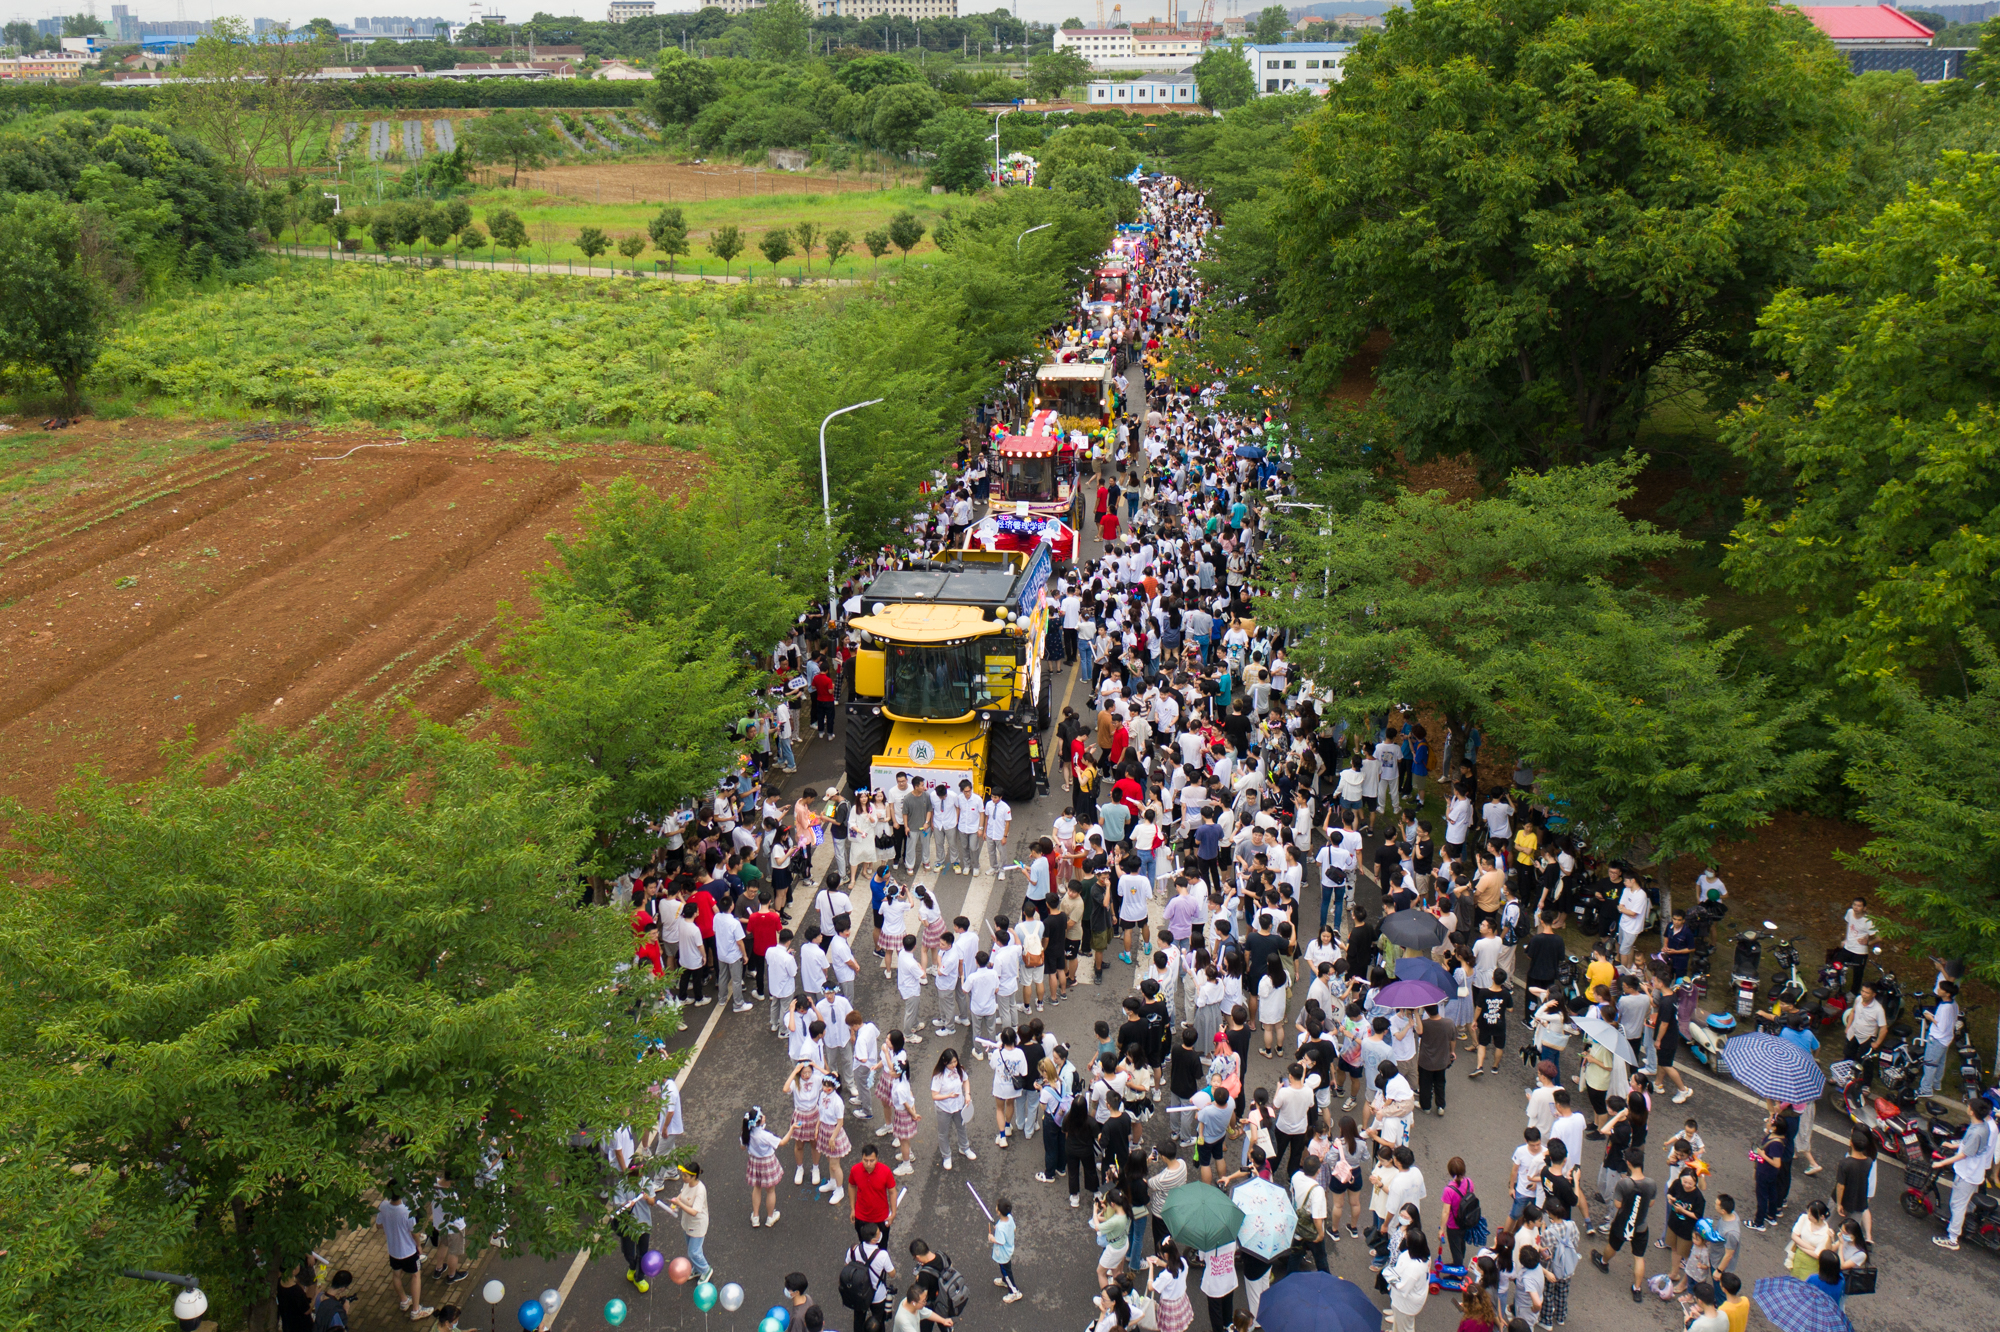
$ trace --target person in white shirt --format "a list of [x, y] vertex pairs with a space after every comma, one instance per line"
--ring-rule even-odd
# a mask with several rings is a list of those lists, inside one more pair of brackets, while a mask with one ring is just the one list
[[1448, 858], [1453, 861], [1463, 859], [1466, 849], [1466, 842], [1474, 815], [1472, 800], [1461, 791], [1454, 790], [1446, 805], [1446, 841]]
[[983, 822], [983, 806], [973, 790], [969, 780], [962, 780], [959, 784], [956, 833], [954, 849], [954, 867], [961, 872], [970, 873], [977, 869], [979, 853], [978, 835]]
[[1015, 1026], [1021, 979], [1022, 944], [1010, 928], [1008, 916], [998, 916], [993, 919], [993, 942], [989, 952], [998, 980], [997, 999], [997, 1026], [1004, 1029]]
[[1924, 1035], [1924, 1070], [1918, 1094], [1924, 1097], [1936, 1095], [1942, 1080], [1948, 1055], [1957, 1032], [1960, 1010], [1958, 999], [1959, 988], [1954, 981], [1944, 980], [1938, 983], [1939, 1000], [1929, 1015]]
[[835, 934], [827, 945], [830, 983], [836, 985], [852, 1004], [854, 998], [856, 981], [858, 977], [858, 963], [846, 936]]
[[902, 1002], [902, 1029], [906, 1034], [906, 1042], [920, 1045], [924, 1039], [921, 1033], [921, 1003], [927, 977], [920, 955], [920, 944], [914, 933], [909, 933], [899, 944], [895, 959], [895, 975], [898, 994]]
[[712, 919], [717, 962], [721, 973], [717, 1002], [729, 1003], [732, 1012], [743, 1012], [752, 1009], [744, 988], [745, 939], [746, 935], [741, 917], [747, 915], [747, 904], [739, 903], [735, 913], [717, 911]]
[[[983, 805], [984, 831], [992, 873], [998, 874], [1003, 866], [1007, 838], [1012, 815], [1011, 806], [996, 792]], [[976, 843], [973, 869], [977, 868]]]
[[778, 939], [764, 954], [765, 984], [769, 1005], [769, 1027], [773, 1034], [782, 1033], [784, 1015], [790, 1009], [799, 976], [799, 965], [789, 946], [793, 937], [790, 929], [781, 929]]
[[[422, 1266], [411, 1214], [397, 1182], [392, 1180], [388, 1186], [384, 1200], [379, 1204], [374, 1223], [383, 1233], [393, 1282], [399, 1298], [399, 1306], [414, 1322], [430, 1317], [434, 1311], [421, 1303]], [[406, 1275], [410, 1283], [408, 1291], [403, 1287]]]
[[970, 1012], [975, 1059], [984, 1059], [996, 1040], [998, 1001], [1000, 979], [993, 967], [989, 952], [981, 951], [975, 955], [973, 969], [967, 974], [963, 986]]
[[812, 1006], [812, 1017], [826, 1026], [821, 1040], [825, 1053], [825, 1068], [841, 1076], [843, 1086], [854, 1088], [854, 1054], [847, 1017], [853, 1010], [851, 1003], [837, 989], [829, 988]]
[[[992, 1094], [996, 1123], [996, 1146], [1007, 1148], [1017, 1119], [1023, 1121], [1020, 1131], [1025, 1138], [1035, 1098], [1015, 1081], [1028, 1076], [1030, 1064], [1027, 1052], [1019, 1048], [1016, 1030], [1010, 1026], [999, 1031], [999, 1047], [992, 1052]], [[1021, 1114], [1019, 1108], [1025, 1104], [1030, 1108], [1027, 1114]]]
[[1635, 951], [1638, 938], [1644, 927], [1650, 904], [1650, 900], [1644, 887], [1636, 881], [1627, 881], [1617, 901], [1619, 949], [1623, 964], [1629, 967], [1636, 965]]
[[1481, 813], [1487, 825], [1489, 838], [1503, 842], [1511, 842], [1513, 807], [1502, 795], [1495, 793], [1482, 808]]
[[1386, 737], [1375, 746], [1374, 756], [1380, 768], [1382, 787], [1379, 799], [1379, 807], [1384, 811], [1400, 814], [1399, 767], [1401, 760], [1400, 746], [1396, 738]]
[[935, 977], [938, 1005], [938, 1012], [935, 1019], [936, 1033], [940, 1038], [947, 1038], [955, 1033], [959, 1016], [959, 996], [962, 977], [962, 960], [956, 945], [956, 937], [948, 930], [942, 940]]
[[1543, 1200], [1543, 1166], [1546, 1154], [1540, 1129], [1530, 1126], [1523, 1130], [1523, 1142], [1512, 1154], [1510, 1219], [1518, 1219], [1529, 1204], [1540, 1206]]
[[924, 869], [939, 869], [948, 861], [956, 818], [955, 794], [946, 782], [933, 782], [927, 787], [926, 794], [931, 806], [930, 833], [924, 840]]
[[827, 953], [820, 942], [821, 931], [818, 925], [808, 925], [799, 956], [800, 981], [803, 991], [809, 998], [815, 997], [826, 989], [826, 978], [830, 963]]

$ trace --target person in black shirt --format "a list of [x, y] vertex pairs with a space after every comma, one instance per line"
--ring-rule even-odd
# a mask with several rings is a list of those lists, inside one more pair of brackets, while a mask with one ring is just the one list
[[1657, 1194], [1657, 1184], [1644, 1177], [1642, 1150], [1633, 1147], [1625, 1152], [1624, 1159], [1627, 1175], [1616, 1182], [1612, 1192], [1613, 1215], [1607, 1229], [1607, 1247], [1603, 1250], [1592, 1250], [1592, 1262], [1601, 1272], [1610, 1273], [1610, 1258], [1626, 1247], [1633, 1254], [1633, 1281], [1631, 1292], [1634, 1303], [1643, 1302], [1650, 1207]]
[[1157, 980], [1149, 978], [1141, 982], [1141, 1015], [1145, 1030], [1144, 1058], [1148, 1067], [1157, 1070], [1164, 1065], [1168, 1057], [1171, 1038], [1172, 1020], [1166, 1002], [1160, 997], [1161, 987]]
[[1544, 911], [1540, 916], [1537, 932], [1527, 940], [1524, 949], [1527, 960], [1522, 1014], [1529, 1015], [1547, 997], [1557, 978], [1561, 964], [1566, 954], [1563, 940], [1555, 931], [1555, 913]]
[[1137, 1051], [1139, 1057], [1143, 1060], [1147, 1046], [1147, 1026], [1143, 1013], [1143, 1004], [1137, 996], [1127, 996], [1122, 1004], [1127, 1019], [1118, 1028], [1116, 1040], [1118, 1051], [1121, 1056], [1131, 1051]]
[[1232, 706], [1229, 714], [1223, 721], [1220, 728], [1229, 739], [1238, 758], [1247, 756], [1250, 739], [1253, 731], [1245, 700], [1237, 700]]
[[1349, 935], [1347, 955], [1349, 963], [1350, 974], [1365, 976], [1374, 962], [1379, 943], [1379, 928], [1369, 921], [1366, 909], [1356, 904], [1351, 911], [1352, 922]]
[[1133, 1121], [1125, 1112], [1122, 1100], [1114, 1098], [1110, 1103], [1111, 1113], [1098, 1129], [1098, 1143], [1102, 1159], [1108, 1167], [1115, 1163], [1124, 1161], [1130, 1150]]
[[[1200, 1034], [1194, 1025], [1188, 1024], [1181, 1028], [1180, 1035], [1169, 1059], [1167, 1083], [1171, 1106], [1187, 1105], [1202, 1088], [1206, 1066], [1201, 1053], [1196, 1049]], [[1175, 1141], [1198, 1139], [1192, 1114], [1169, 1115], [1169, 1127]]]

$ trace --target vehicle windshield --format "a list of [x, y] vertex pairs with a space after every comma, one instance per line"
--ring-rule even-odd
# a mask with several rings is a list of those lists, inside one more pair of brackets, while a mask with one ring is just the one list
[[1061, 380], [1044, 383], [1045, 404], [1053, 406], [1060, 416], [1098, 416], [1101, 412], [1101, 380]]
[[1018, 500], [1048, 500], [1056, 497], [1051, 457], [1034, 458], [1006, 458], [1002, 481], [1002, 498]]
[[929, 719], [955, 718], [995, 702], [985, 676], [986, 639], [974, 639], [963, 642], [937, 645], [886, 644], [885, 703], [887, 710], [900, 716]]

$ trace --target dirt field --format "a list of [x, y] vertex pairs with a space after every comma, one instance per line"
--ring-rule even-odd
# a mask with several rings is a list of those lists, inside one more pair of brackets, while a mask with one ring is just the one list
[[[727, 162], [692, 164], [662, 161], [624, 162], [604, 161], [559, 165], [520, 174], [519, 188], [542, 190], [610, 203], [659, 201], [686, 203], [759, 194], [839, 193], [878, 190], [884, 182], [879, 174], [853, 173], [834, 175], [745, 167]], [[512, 172], [485, 168], [476, 173], [480, 182], [491, 185], [512, 181]], [[905, 173], [892, 173], [887, 180], [890, 185], [906, 184], [917, 178]]]
[[345, 698], [373, 701], [404, 695], [441, 721], [465, 716], [490, 702], [463, 658], [463, 648], [493, 643], [497, 602], [531, 610], [527, 576], [547, 558], [546, 533], [573, 529], [579, 485], [630, 473], [669, 490], [684, 485], [696, 466], [688, 455], [630, 456], [608, 449], [545, 460], [512, 455], [475, 440], [400, 442], [392, 434], [131, 420], [84, 423], [58, 435], [0, 435], [0, 794], [38, 802], [86, 761], [121, 779], [157, 769], [159, 745], [192, 727], [203, 748], [215, 746], [244, 715], [297, 727]]

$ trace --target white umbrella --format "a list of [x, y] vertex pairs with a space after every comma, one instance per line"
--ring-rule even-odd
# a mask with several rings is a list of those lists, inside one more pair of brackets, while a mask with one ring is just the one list
[[1589, 1040], [1610, 1050], [1618, 1058], [1629, 1064], [1636, 1064], [1638, 1060], [1629, 1042], [1616, 1025], [1597, 1018], [1585, 1015], [1573, 1018], [1575, 1024]]

